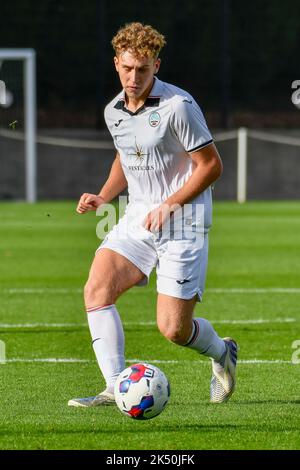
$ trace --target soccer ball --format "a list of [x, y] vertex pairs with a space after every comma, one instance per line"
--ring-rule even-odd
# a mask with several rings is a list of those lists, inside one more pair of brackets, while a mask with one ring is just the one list
[[158, 368], [150, 364], [138, 363], [127, 368], [121, 372], [116, 381], [114, 390], [116, 403], [121, 412], [128, 417], [135, 419], [143, 420], [152, 418], [160, 414], [166, 406], [170, 397], [170, 386], [168, 380], [163, 372]]

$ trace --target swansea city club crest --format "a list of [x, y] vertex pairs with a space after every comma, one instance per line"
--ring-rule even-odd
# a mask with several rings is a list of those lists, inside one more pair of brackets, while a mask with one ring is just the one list
[[149, 123], [151, 127], [157, 127], [159, 124], [161, 120], [160, 114], [157, 112], [152, 112], [149, 117]]

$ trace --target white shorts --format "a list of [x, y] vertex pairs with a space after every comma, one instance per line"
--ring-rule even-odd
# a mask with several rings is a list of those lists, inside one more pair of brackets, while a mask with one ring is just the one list
[[97, 251], [103, 248], [108, 248], [120, 254], [125, 257], [141, 270], [146, 276], [144, 280], [137, 284], [141, 286], [147, 284], [152, 270], [156, 266], [157, 282], [157, 292], [163, 294], [183, 299], [189, 299], [194, 298], [197, 294], [197, 301], [201, 302], [204, 289], [206, 276], [208, 255], [208, 233], [204, 231], [197, 233], [197, 239], [188, 231], [177, 239], [173, 232], [171, 238], [167, 238], [156, 236], [139, 225], [128, 227], [128, 222], [127, 215], [124, 215], [104, 239]]

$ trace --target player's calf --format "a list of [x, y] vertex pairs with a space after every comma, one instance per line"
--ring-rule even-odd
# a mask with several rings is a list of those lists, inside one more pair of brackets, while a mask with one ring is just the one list
[[174, 343], [180, 345], [185, 345], [191, 335], [192, 329], [192, 320], [194, 307], [196, 302], [196, 298], [188, 299], [188, 300], [170, 296], [161, 293], [158, 295], [157, 306], [157, 324], [161, 333], [165, 338]]

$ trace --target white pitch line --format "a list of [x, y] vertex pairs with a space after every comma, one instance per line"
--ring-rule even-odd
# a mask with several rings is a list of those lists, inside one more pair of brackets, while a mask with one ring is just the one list
[[[93, 360], [74, 358], [11, 358], [1, 362], [0, 364], [11, 363], [93, 363], [97, 361]], [[189, 360], [163, 360], [153, 359], [147, 360], [134, 358], [136, 359], [127, 359], [126, 362], [129, 363], [145, 363], [152, 364], [150, 363], [165, 364], [181, 364], [185, 363], [196, 364], [204, 364], [211, 365], [209, 360], [204, 361], [202, 360], [195, 361]], [[295, 365], [291, 361], [283, 360], [270, 360], [251, 359], [247, 360], [238, 360], [238, 364], [288, 364]]]
[[37, 328], [41, 327], [48, 328], [62, 328], [67, 327], [65, 328], [72, 327], [86, 327], [88, 323], [80, 323], [82, 324], [76, 323], [31, 323], [17, 324], [13, 324], [1, 323], [0, 325], [0, 329], [4, 329], [25, 328]]
[[275, 293], [296, 294], [300, 294], [300, 288], [283, 288], [279, 287], [273, 288], [269, 287], [271, 288], [213, 288], [207, 289], [207, 292], [219, 294], [227, 293], [240, 294], [256, 294]]
[[[147, 360], [137, 359], [129, 359], [131, 360], [126, 360], [126, 362], [147, 363], [170, 363], [170, 364], [174, 363], [175, 364], [188, 363], [199, 364], [197, 363], [206, 364], [210, 364], [210, 361], [200, 360], [199, 361], [185, 360], [177, 361], [179, 360], [160, 360], [152, 359], [148, 361]], [[238, 360], [237, 363], [240, 364], [291, 364], [295, 365], [290, 361], [282, 360], [265, 360], [255, 359], [252, 359], [248, 360]]]
[[[21, 323], [12, 324], [6, 323], [0, 323], [0, 329], [15, 329], [22, 328], [26, 329], [43, 328], [87, 328], [87, 323]], [[284, 318], [264, 319], [260, 318], [258, 319], [250, 319], [232, 320], [228, 319], [218, 320], [210, 319], [211, 322], [215, 324], [258, 324], [281, 323], [293, 323], [298, 321], [294, 318]], [[148, 321], [132, 322], [123, 322], [123, 326], [155, 326], [156, 322], [152, 321]]]
[[25, 358], [12, 358], [10, 359], [6, 359], [5, 363], [87, 363], [94, 362], [94, 361], [82, 359], [74, 358], [31, 358], [33, 359]]
[[[293, 323], [298, 321], [297, 319], [293, 318], [284, 318], [264, 319], [261, 318], [257, 319], [240, 319], [242, 320], [236, 319], [225, 319], [219, 320], [213, 319], [209, 319], [211, 323], [218, 324], [252, 324], [285, 323]], [[123, 325], [128, 326], [144, 326], [150, 325], [148, 326], [156, 325], [156, 322], [153, 322], [150, 321], [146, 322], [123, 322]], [[208, 316], [204, 314], [207, 318], [209, 318]]]
[[79, 288], [9, 288], [5, 289], [0, 290], [5, 294], [66, 294], [83, 293], [83, 289]]
[[[210, 288], [206, 289], [206, 293], [221, 294], [274, 294], [278, 293], [287, 294], [300, 294], [300, 288], [295, 288], [271, 287], [269, 288]], [[83, 289], [81, 288], [42, 288], [5, 288], [0, 290], [4, 294], [76, 294], [74, 293], [83, 294]], [[138, 290], [130, 291], [131, 294], [144, 293], [150, 293], [148, 292], [156, 293], [156, 289], [150, 288], [146, 288], [146, 290]]]
[[268, 319], [264, 319], [258, 318], [260, 319], [252, 319], [232, 320], [226, 320], [228, 319], [220, 320], [211, 320], [212, 323], [225, 324], [255, 324], [276, 323], [290, 323], [297, 322], [297, 319], [293, 318], [280, 318]]

